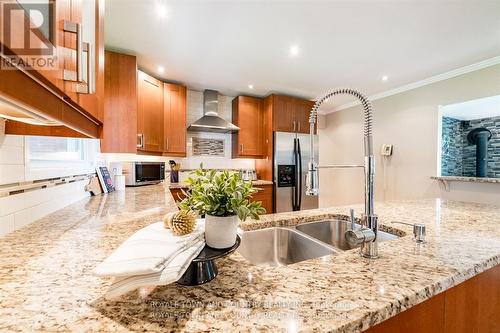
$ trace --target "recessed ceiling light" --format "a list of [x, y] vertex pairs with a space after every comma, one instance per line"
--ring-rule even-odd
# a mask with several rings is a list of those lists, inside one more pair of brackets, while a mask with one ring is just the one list
[[165, 18], [167, 15], [167, 9], [165, 5], [161, 2], [158, 2], [156, 6], [156, 11], [157, 15], [161, 18]]
[[290, 48], [289, 52], [291, 56], [296, 56], [298, 55], [300, 50], [298, 45], [292, 45]]
[[382, 81], [384, 81], [384, 82], [388, 80], [388, 76], [382, 76]]
[[164, 68], [163, 66], [158, 66], [157, 70], [159, 74], [163, 74], [165, 69]]
[[248, 87], [249, 89], [253, 89], [253, 85], [251, 84], [249, 84]]

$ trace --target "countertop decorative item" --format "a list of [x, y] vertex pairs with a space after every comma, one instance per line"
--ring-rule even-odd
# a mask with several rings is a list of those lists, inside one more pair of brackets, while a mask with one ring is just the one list
[[196, 225], [196, 217], [194, 212], [190, 210], [179, 210], [181, 211], [166, 214], [164, 218], [164, 226], [171, 229], [174, 234], [178, 236], [186, 235], [192, 232]]
[[98, 166], [97, 165], [96, 170], [101, 186], [104, 193], [109, 193], [115, 191], [115, 190], [111, 176], [106, 166]]
[[243, 181], [239, 173], [231, 173], [227, 171], [204, 170], [201, 165], [201, 168], [193, 173], [193, 177], [187, 178], [187, 182], [191, 191], [186, 198], [179, 203], [179, 207], [183, 210], [193, 210], [199, 214], [206, 216], [205, 235], [207, 245], [213, 248], [220, 249], [228, 248], [234, 245], [236, 241], [237, 229], [239, 221], [244, 221], [249, 217], [259, 220], [259, 214], [265, 214], [265, 209], [261, 206], [261, 202], [250, 202], [250, 198], [257, 190], [253, 187], [252, 183]]

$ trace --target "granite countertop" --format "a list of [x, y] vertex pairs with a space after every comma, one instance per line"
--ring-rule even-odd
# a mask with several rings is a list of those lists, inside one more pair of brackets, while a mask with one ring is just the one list
[[[188, 188], [188, 184], [185, 182], [181, 182], [177, 183], [169, 183], [167, 184], [170, 189], [187, 188]], [[264, 180], [256, 180], [251, 182], [255, 186], [272, 185], [273, 183], [272, 181]]]
[[[376, 260], [362, 259], [356, 250], [281, 267], [253, 266], [237, 253], [218, 260], [219, 276], [208, 284], [192, 287], [176, 285], [143, 288], [112, 301], [102, 298], [112, 280], [93, 276], [91, 271], [129, 236], [142, 227], [159, 220], [163, 214], [176, 208], [167, 185], [156, 185], [135, 188], [82, 200], [2, 238], [0, 244], [0, 331], [40, 330], [45, 331], [205, 331], [209, 330], [232, 331], [266, 330], [291, 331], [329, 330], [335, 332], [347, 332], [364, 330], [477, 274], [500, 263], [500, 215], [498, 206], [462, 203], [432, 199], [416, 201], [377, 203], [376, 208], [382, 229], [394, 231], [403, 237], [379, 244], [380, 258]], [[347, 207], [265, 215], [260, 221], [246, 221], [241, 227], [247, 230], [280, 225], [292, 225], [320, 218], [346, 218]], [[427, 244], [417, 245], [412, 238], [410, 226], [390, 224], [393, 220], [427, 225]], [[355, 206], [359, 214], [362, 206]]]
[[431, 179], [433, 179], [443, 181], [452, 181], [465, 182], [486, 183], [500, 183], [500, 178], [477, 177], [473, 177], [453, 176], [432, 176]]

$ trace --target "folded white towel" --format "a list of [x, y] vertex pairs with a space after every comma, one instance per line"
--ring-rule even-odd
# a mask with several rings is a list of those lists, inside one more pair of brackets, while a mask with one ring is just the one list
[[128, 276], [150, 274], [161, 272], [171, 261], [188, 248], [194, 245], [198, 245], [201, 240], [204, 244], [204, 220], [198, 219], [195, 230], [191, 233], [184, 236], [175, 236], [170, 229], [165, 229], [162, 222], [152, 224], [140, 230], [130, 237], [94, 270], [94, 274], [101, 276]]
[[109, 288], [105, 296], [108, 299], [112, 299], [120, 296], [128, 292], [136, 289], [140, 287], [155, 285], [166, 285], [175, 282], [180, 279], [188, 268], [191, 262], [201, 251], [205, 247], [205, 242], [203, 238], [175, 257], [162, 271], [145, 275], [140, 275], [117, 278]]

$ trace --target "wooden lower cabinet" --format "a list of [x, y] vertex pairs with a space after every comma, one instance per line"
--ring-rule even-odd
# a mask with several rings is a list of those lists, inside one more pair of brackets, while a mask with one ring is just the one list
[[486, 271], [393, 317], [365, 331], [371, 333], [397, 333], [401, 332], [410, 333], [441, 333], [491, 333], [500, 332], [500, 265]]
[[268, 214], [273, 213], [273, 185], [259, 185], [255, 186], [259, 191], [255, 193], [252, 197], [252, 201], [261, 201], [262, 205], [266, 210], [267, 215]]

